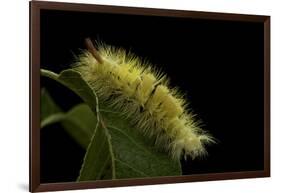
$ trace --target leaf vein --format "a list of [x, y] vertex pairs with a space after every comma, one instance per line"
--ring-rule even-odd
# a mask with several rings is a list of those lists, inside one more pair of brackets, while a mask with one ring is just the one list
[[154, 155], [146, 149], [141, 146], [141, 145], [136, 142], [135, 141], [135, 140], [130, 137], [130, 136], [120, 129], [118, 129], [118, 128], [111, 125], [110, 125], [107, 127], [114, 129], [119, 132], [125, 136], [134, 144], [139, 148], [146, 152], [147, 153], [151, 155]]
[[144, 172], [141, 171], [131, 166], [125, 162], [120, 160], [116, 158], [115, 157], [115, 161], [116, 161], [128, 167], [136, 172], [148, 177], [149, 175], [144, 173]]

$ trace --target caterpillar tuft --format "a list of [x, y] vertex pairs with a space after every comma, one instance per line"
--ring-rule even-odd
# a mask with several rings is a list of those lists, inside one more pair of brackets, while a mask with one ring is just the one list
[[100, 100], [104, 103], [119, 111], [124, 112], [124, 114], [145, 136], [155, 139], [155, 145], [160, 149], [168, 152], [175, 159], [179, 160], [182, 156], [186, 159], [189, 155], [192, 159], [206, 154], [205, 145], [214, 142], [213, 137], [201, 129], [198, 122], [188, 108], [188, 105], [183, 94], [181, 94], [177, 88], [171, 88], [167, 76], [158, 70], [152, 67], [150, 63], [144, 62], [137, 56], [121, 48], [117, 48], [103, 43], [97, 43], [97, 50], [93, 45], [89, 39], [85, 39], [88, 50], [83, 51], [77, 58], [77, 60], [74, 64], [73, 68], [81, 73], [83, 77], [96, 92]]

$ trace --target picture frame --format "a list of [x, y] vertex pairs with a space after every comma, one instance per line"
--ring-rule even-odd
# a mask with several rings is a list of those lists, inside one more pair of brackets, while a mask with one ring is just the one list
[[[39, 1], [30, 1], [30, 68], [30, 155], [30, 163], [29, 188], [30, 192], [52, 191], [112, 187], [159, 184], [205, 181], [236, 179], [249, 178], [270, 177], [270, 16], [204, 12], [176, 10], [112, 6], [85, 4], [66, 3]], [[183, 24], [197, 26], [199, 30], [201, 25], [209, 26], [213, 25], [212, 20], [219, 23], [213, 26], [228, 26], [241, 24], [242, 28], [237, 28], [237, 33], [242, 34], [243, 29], [252, 24], [260, 24], [257, 26], [252, 28], [261, 34], [258, 38], [261, 48], [257, 52], [249, 53], [252, 47], [247, 45], [239, 44], [240, 46], [249, 48], [248, 52], [241, 55], [237, 55], [246, 57], [261, 56], [256, 60], [263, 65], [255, 68], [255, 61], [249, 69], [243, 64], [242, 66], [236, 65], [241, 68], [234, 72], [253, 72], [249, 75], [243, 74], [244, 79], [233, 83], [234, 86], [237, 82], [238, 91], [243, 83], [251, 82], [254, 93], [256, 88], [262, 94], [259, 99], [252, 105], [261, 104], [256, 108], [248, 112], [258, 111], [258, 114], [249, 115], [251, 120], [257, 120], [257, 125], [263, 130], [259, 130], [262, 135], [256, 139], [253, 133], [253, 141], [257, 141], [261, 148], [257, 150], [257, 157], [262, 155], [262, 159], [256, 163], [258, 168], [262, 165], [262, 169], [252, 169], [247, 171], [247, 167], [254, 160], [246, 161], [244, 166], [241, 160], [242, 166], [234, 171], [218, 172], [203, 172], [194, 170], [193, 174], [174, 176], [166, 176], [147, 178], [135, 178], [78, 182], [72, 181], [68, 182], [42, 183], [42, 167], [41, 138], [40, 123], [41, 99], [40, 94], [41, 86], [40, 69], [42, 66], [42, 56], [49, 47], [41, 47], [46, 40], [41, 39], [47, 37], [43, 35], [49, 33], [45, 25], [52, 22], [50, 15], [44, 16], [46, 20], [42, 20], [43, 14], [49, 14], [49, 12], [56, 11], [52, 18], [63, 17], [67, 11], [70, 15], [75, 13], [79, 14], [86, 13], [90, 15], [93, 13], [112, 16], [113, 15], [131, 16], [160, 18], [159, 21], [165, 24], [165, 20], [177, 20]], [[216, 35], [217, 30], [208, 32], [216, 37], [213, 41], [208, 42], [206, 37], [206, 43], [219, 43], [220, 41]], [[212, 51], [201, 51], [200, 46], [196, 47], [191, 43], [193, 49], [203, 54]], [[167, 33], [164, 43], [167, 39], [175, 37]], [[224, 57], [212, 53], [208, 57]], [[221, 71], [220, 74], [230, 72], [220, 67]], [[82, 38], [86, 38], [86, 34], [92, 36], [92, 32], [86, 32]], [[231, 48], [234, 41], [230, 41], [229, 48], [232, 52]], [[251, 90], [249, 86], [249, 93], [247, 89], [241, 90], [249, 94]], [[220, 137], [216, 146], [222, 145]], [[175, 26], [168, 26], [172, 32]], [[232, 37], [227, 37], [222, 40], [230, 40]], [[246, 94], [239, 100], [243, 101], [243, 97], [247, 98]], [[104, 33], [111, 35], [106, 29]], [[163, 31], [163, 38], [167, 32]], [[220, 80], [221, 84], [223, 84], [224, 80]], [[196, 33], [191, 31], [192, 36]], [[259, 71], [256, 76], [252, 75]], [[203, 24], [208, 21], [212, 23]], [[209, 27], [203, 29], [214, 29]], [[200, 162], [199, 166], [204, 168]], [[57, 40], [57, 44], [62, 44]], [[232, 66], [233, 71], [236, 66]], [[173, 23], [170, 21], [167, 25]], [[117, 34], [113, 39], [119, 36]], [[245, 131], [246, 135], [250, 134]], [[102, 35], [99, 30], [99, 35]], [[251, 78], [255, 80], [250, 81]]]

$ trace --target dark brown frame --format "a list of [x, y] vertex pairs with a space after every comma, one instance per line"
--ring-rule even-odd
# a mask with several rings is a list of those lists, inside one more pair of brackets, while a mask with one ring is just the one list
[[[29, 178], [30, 183], [29, 190], [32, 192], [66, 190], [96, 188], [124, 186], [140, 185], [161, 184], [186, 182], [203, 181], [245, 178], [270, 177], [270, 16], [245, 15], [239, 14], [212, 13], [208, 12], [182, 11], [176, 10], [154, 9], [111, 6], [80, 4], [67, 3], [49, 2], [31, 1], [30, 4], [30, 174]], [[111, 180], [102, 181], [82, 182], [57, 183], [45, 184], [40, 184], [40, 97], [40, 9], [64, 10], [77, 11], [93, 12], [127, 14], [142, 15], [151, 15], [175, 17], [183, 17], [214, 20], [241, 21], [262, 22], [264, 25], [264, 170], [258, 171], [230, 172], [222, 173], [202, 174], [185, 176], [165, 177], [161, 177], [146, 179], [133, 179]]]

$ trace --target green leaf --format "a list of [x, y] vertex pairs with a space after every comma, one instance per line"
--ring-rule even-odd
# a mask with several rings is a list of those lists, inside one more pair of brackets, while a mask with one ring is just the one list
[[[41, 69], [41, 75], [52, 79], [58, 82], [71, 90], [79, 96], [88, 104], [92, 111], [84, 106], [79, 108], [74, 109], [68, 113], [63, 122], [63, 126], [66, 130], [82, 147], [86, 148], [90, 141], [92, 133], [92, 129], [95, 128], [96, 122], [95, 117], [92, 113], [96, 111], [96, 102], [97, 98], [95, 93], [90, 87], [86, 81], [82, 78], [80, 73], [71, 69], [62, 71], [59, 75], [51, 71], [47, 70]], [[85, 112], [87, 114], [90, 112], [89, 116], [84, 116]], [[92, 117], [92, 121], [84, 120], [89, 118], [90, 120]]]
[[[112, 179], [153, 177], [162, 176], [172, 176], [181, 174], [181, 170], [180, 163], [172, 160], [167, 154], [156, 149], [148, 139], [141, 134], [140, 134], [138, 130], [130, 125], [129, 121], [120, 115], [120, 113], [101, 109], [101, 116], [105, 125], [100, 124], [93, 137], [84, 160], [84, 163], [78, 179], [80, 181], [85, 181], [97, 179], [100, 179], [105, 172], [106, 168], [108, 168], [111, 162], [111, 175]], [[102, 165], [93, 166], [94, 160], [104, 155], [103, 152], [110, 155]], [[99, 142], [103, 140], [103, 144]], [[99, 168], [99, 173], [96, 172]]]
[[80, 169], [80, 174], [77, 180], [78, 181], [82, 181], [97, 180], [106, 179], [106, 177], [105, 177], [108, 172], [109, 174], [107, 177], [109, 179], [115, 179], [115, 170], [111, 169], [114, 168], [112, 160], [112, 156], [114, 156], [111, 145], [109, 142], [110, 137], [107, 131], [103, 128], [99, 122], [96, 129], [92, 136], [91, 141], [88, 147], [81, 170]]
[[[84, 100], [88, 105], [92, 111], [92, 112], [96, 112], [98, 109], [98, 104], [97, 106], [98, 99], [95, 93], [88, 84], [81, 76], [79, 72], [72, 70], [65, 70], [58, 74], [47, 70], [41, 69], [41, 75], [52, 79], [60, 83], [68, 88], [74, 92]], [[94, 179], [88, 179], [93, 180], [101, 179], [104, 175], [105, 170], [108, 174], [108, 168], [104, 167], [99, 167], [108, 162], [109, 156], [109, 150], [108, 146], [104, 146], [104, 144], [108, 144], [107, 140], [107, 136], [104, 138], [105, 134], [104, 130], [100, 130], [96, 129], [98, 125], [97, 123], [94, 128], [95, 128], [93, 134], [85, 138], [81, 137], [82, 140], [83, 138], [87, 141], [91, 137], [91, 143], [88, 147], [85, 157], [89, 154], [89, 149], [94, 147], [99, 150], [100, 148], [101, 156], [93, 151], [90, 155], [94, 154], [96, 156], [91, 156], [92, 160], [91, 160], [91, 166], [90, 166], [92, 174], [91, 175], [95, 176]], [[69, 125], [70, 122], [64, 124], [68, 131], [75, 131], [75, 127]], [[79, 137], [80, 144], [86, 144], [86, 142], [81, 142]], [[75, 138], [77, 141], [77, 134]], [[92, 139], [96, 136], [95, 140]], [[87, 116], [86, 114], [81, 116]], [[70, 116], [68, 120], [71, 120]], [[74, 122], [76, 121], [72, 121], [72, 123]], [[98, 119], [97, 122], [98, 124]]]
[[47, 70], [41, 69], [41, 75], [47, 77], [48, 77], [60, 83], [65, 86], [71, 90], [83, 99], [85, 103], [87, 103], [94, 113], [96, 110], [96, 95], [89, 85], [82, 77], [80, 73], [76, 71], [71, 69], [62, 71], [59, 75], [51, 71]]
[[[142, 135], [137, 128], [132, 127], [127, 119], [121, 116], [119, 112], [115, 112], [110, 109], [99, 111], [98, 99], [95, 93], [79, 73], [74, 70], [66, 70], [58, 74], [45, 70], [41, 70], [41, 75], [54, 79], [72, 90], [84, 100], [95, 114], [96, 120], [96, 127], [91, 129], [92, 134], [78, 179], [78, 181], [85, 181], [107, 179], [138, 178], [162, 176], [172, 176], [181, 174], [181, 170], [180, 163], [171, 159], [167, 153], [161, 152], [152, 145], [153, 141], [150, 140]], [[80, 117], [89, 115], [85, 112], [83, 116], [80, 113]], [[76, 121], [81, 118], [77, 117]], [[71, 120], [76, 116], [72, 116]], [[88, 114], [93, 118], [93, 115]]]
[[54, 113], [56, 114], [52, 114], [48, 116], [44, 119], [42, 120], [40, 125], [42, 129], [43, 128], [45, 127], [45, 126], [53, 124], [61, 121], [65, 118], [65, 114], [63, 113]]
[[54, 101], [48, 92], [44, 87], [41, 91], [41, 129], [49, 125], [56, 123], [61, 123], [63, 127], [67, 132], [76, 142], [86, 149], [90, 141], [93, 132], [93, 128], [95, 128], [96, 124], [96, 117], [89, 107], [85, 104], [81, 104], [77, 105], [70, 110], [66, 113], [62, 111], [59, 107]]
[[60, 122], [64, 117], [64, 113], [62, 113], [60, 108], [58, 106], [54, 101], [48, 92], [44, 87], [42, 90], [41, 88], [41, 109], [40, 107], [41, 112], [40, 117], [41, 121], [40, 126], [42, 128], [48, 125], [53, 124], [57, 122]]
[[68, 134], [74, 138], [77, 143], [81, 145], [85, 150], [90, 142], [90, 140], [96, 126], [97, 122], [96, 116], [86, 104], [79, 104], [74, 107], [68, 112], [65, 115], [64, 119], [62, 120], [62, 124], [64, 128], [68, 133]]
[[[48, 92], [45, 88], [42, 88], [41, 91], [41, 110], [40, 114], [41, 122], [43, 121], [48, 122], [44, 120], [52, 115], [56, 114], [61, 112], [61, 110], [54, 101]], [[42, 123], [40, 124], [42, 125]], [[42, 128], [42, 126], [40, 127]]]

